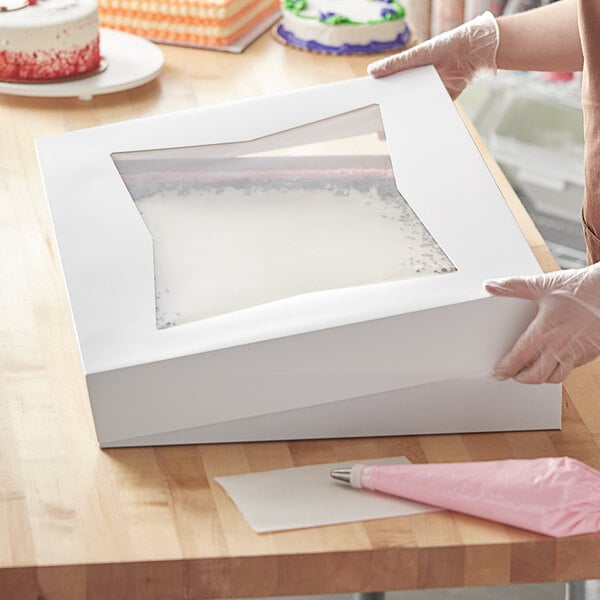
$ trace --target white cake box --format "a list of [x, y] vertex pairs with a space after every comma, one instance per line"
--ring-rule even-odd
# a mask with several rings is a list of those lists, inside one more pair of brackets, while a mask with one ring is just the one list
[[100, 445], [115, 446], [560, 428], [561, 386], [532, 386], [493, 380], [489, 371], [534, 317], [535, 306], [523, 300], [489, 298], [481, 285], [488, 278], [541, 272], [537, 263], [474, 144], [433, 69], [427, 67], [381, 80], [363, 78], [279, 95], [89, 129], [36, 140]]

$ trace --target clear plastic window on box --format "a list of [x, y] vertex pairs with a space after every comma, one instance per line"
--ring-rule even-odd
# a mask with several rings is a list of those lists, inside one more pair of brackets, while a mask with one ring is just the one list
[[157, 328], [161, 329], [237, 311], [302, 294], [447, 273], [457, 269], [397, 189], [378, 106], [371, 106], [317, 122], [246, 142], [112, 154], [114, 162], [153, 238]]

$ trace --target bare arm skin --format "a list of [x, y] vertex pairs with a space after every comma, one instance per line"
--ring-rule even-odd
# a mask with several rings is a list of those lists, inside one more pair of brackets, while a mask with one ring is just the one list
[[581, 71], [583, 64], [583, 57], [577, 19], [577, 0], [561, 0], [552, 4], [522, 13], [498, 18], [497, 22], [499, 30], [499, 44], [496, 57], [496, 61], [498, 69], [541, 71]]

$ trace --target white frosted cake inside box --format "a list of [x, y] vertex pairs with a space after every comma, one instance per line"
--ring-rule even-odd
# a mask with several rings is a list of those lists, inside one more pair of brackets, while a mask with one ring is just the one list
[[[152, 158], [124, 153], [113, 157], [153, 239], [158, 329], [211, 317], [307, 293], [447, 273], [456, 269], [397, 188], [385, 141], [375, 130], [370, 134], [346, 137], [324, 143], [295, 145], [265, 152], [215, 158], [185, 157], [197, 153], [197, 149], [152, 152]], [[377, 125], [380, 118], [376, 107], [368, 107], [363, 116]], [[346, 150], [363, 154], [332, 154]]]

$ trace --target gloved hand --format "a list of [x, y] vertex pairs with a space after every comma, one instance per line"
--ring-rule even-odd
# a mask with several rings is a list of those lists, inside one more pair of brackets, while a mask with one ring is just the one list
[[412, 48], [370, 64], [366, 70], [372, 77], [382, 77], [400, 71], [426, 65], [434, 65], [452, 98], [454, 100], [475, 77], [490, 73], [495, 74], [497, 69], [496, 62], [496, 54], [499, 38], [498, 27], [494, 17], [489, 11], [460, 26], [439, 35]]
[[600, 263], [584, 268], [553, 272], [538, 276], [510, 278], [486, 282], [485, 289], [493, 295], [528, 299], [536, 302], [538, 306], [537, 315], [512, 348], [495, 367], [493, 374], [498, 379], [514, 378], [522, 383], [558, 383], [564, 380], [573, 368], [585, 364], [600, 355]]

